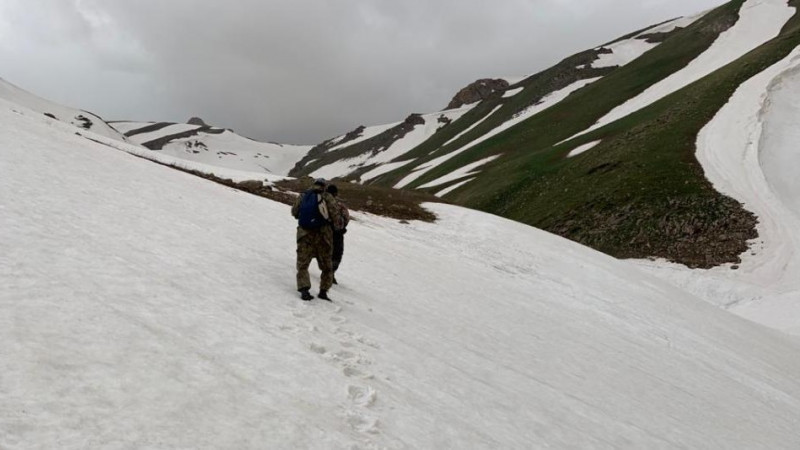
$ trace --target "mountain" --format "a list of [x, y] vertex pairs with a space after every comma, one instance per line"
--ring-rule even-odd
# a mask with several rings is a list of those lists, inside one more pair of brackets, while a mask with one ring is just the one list
[[125, 121], [110, 122], [114, 127], [123, 132], [129, 141], [162, 154], [185, 161], [188, 166], [213, 166], [240, 171], [273, 175], [284, 175], [310, 150], [311, 146], [302, 146], [260, 142], [238, 135], [232, 130], [214, 127], [197, 118], [192, 118], [186, 124], [163, 122], [146, 123]]
[[320, 175], [434, 193], [448, 201], [527, 223], [621, 258], [662, 258], [692, 267], [704, 268], [737, 263], [759, 232], [757, 218], [736, 199], [719, 192], [705, 177], [704, 168], [696, 158], [698, 134], [743, 83], [785, 58], [800, 42], [800, 19], [796, 14], [796, 0], [737, 0], [703, 13], [653, 26], [568, 58], [548, 70], [517, 80], [483, 79], [461, 91], [442, 113], [414, 115], [400, 124], [362, 128], [315, 146], [289, 173], [295, 176]]
[[0, 98], [0, 285], [0, 448], [618, 448], [799, 448], [800, 350], [796, 340], [734, 316], [634, 266], [546, 232], [495, 216], [450, 205], [427, 205], [438, 221], [408, 223], [356, 212], [333, 304], [300, 302], [294, 289], [294, 221], [286, 206], [151, 163], [131, 154], [156, 152], [43, 117], [40, 113]]
[[90, 112], [67, 107], [34, 95], [0, 78], [0, 98], [12, 103], [19, 113], [24, 109], [36, 112], [49, 118], [67, 123], [84, 130], [89, 130], [100, 135], [123, 141], [126, 141], [125, 137], [118, 131], [105, 122], [102, 118]]

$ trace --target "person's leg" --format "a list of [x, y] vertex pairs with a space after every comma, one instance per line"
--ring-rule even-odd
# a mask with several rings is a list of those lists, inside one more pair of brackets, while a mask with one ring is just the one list
[[319, 268], [322, 273], [321, 276], [320, 291], [328, 291], [331, 287], [333, 283], [333, 265], [332, 258], [333, 252], [332, 233], [328, 232], [320, 232], [318, 238], [318, 244], [316, 250], [316, 255]]
[[344, 239], [344, 234], [339, 232], [334, 232], [333, 239], [333, 251], [332, 255], [333, 269], [334, 275], [337, 270], [342, 260], [343, 255]]
[[297, 242], [297, 287], [298, 291], [309, 290], [311, 287], [310, 277], [308, 269], [314, 254], [314, 249], [311, 235], [306, 235]]

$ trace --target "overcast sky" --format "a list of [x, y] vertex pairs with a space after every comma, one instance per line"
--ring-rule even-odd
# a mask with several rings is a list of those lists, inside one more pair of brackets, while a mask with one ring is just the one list
[[231, 128], [250, 137], [286, 143], [317, 143], [358, 126], [399, 121], [409, 113], [441, 110], [458, 89], [481, 77], [533, 74], [578, 51], [590, 48], [648, 25], [714, 7], [724, 0], [201, 0], [0, 0], [0, 77], [47, 98], [96, 113], [108, 120], [185, 121], [196, 114], [212, 124]]

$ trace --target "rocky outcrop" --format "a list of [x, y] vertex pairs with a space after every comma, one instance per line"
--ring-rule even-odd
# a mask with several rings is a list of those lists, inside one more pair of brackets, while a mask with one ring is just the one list
[[208, 124], [204, 122], [201, 118], [197, 117], [191, 117], [187, 122], [187, 124], [201, 126], [208, 126]]
[[175, 140], [182, 139], [194, 136], [200, 133], [211, 134], [221, 134], [225, 132], [225, 129], [217, 128], [213, 128], [209, 126], [201, 126], [199, 128], [161, 137], [157, 139], [143, 143], [141, 145], [151, 150], [161, 150], [166, 145]]
[[484, 100], [499, 95], [509, 87], [509, 83], [505, 80], [501, 79], [480, 79], [460, 90], [451, 101], [445, 109], [454, 109], [469, 104]]

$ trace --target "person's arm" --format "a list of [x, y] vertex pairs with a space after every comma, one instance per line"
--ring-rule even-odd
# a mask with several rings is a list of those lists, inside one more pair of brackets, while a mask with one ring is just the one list
[[294, 204], [291, 209], [291, 213], [293, 217], [298, 218], [299, 218], [299, 208], [302, 201], [303, 194], [300, 194], [296, 199]]
[[332, 222], [333, 218], [339, 213], [339, 208], [338, 203], [331, 193], [323, 193], [323, 200], [325, 203], [328, 213], [328, 220]]

